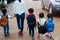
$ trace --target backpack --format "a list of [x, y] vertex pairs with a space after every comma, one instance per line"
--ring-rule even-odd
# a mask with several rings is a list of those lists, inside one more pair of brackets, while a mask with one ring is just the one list
[[28, 19], [27, 20], [28, 26], [31, 26], [32, 24], [32, 26], [36, 24], [36, 20], [34, 16], [35, 15], [28, 15]]
[[41, 17], [39, 20], [38, 27], [41, 34], [45, 34], [47, 32], [46, 27], [46, 19], [44, 18], [43, 17], [41, 21]]
[[8, 25], [8, 19], [4, 16], [3, 15], [1, 20], [0, 18], [0, 26], [5, 27], [9, 26]]
[[46, 22], [46, 19], [44, 18], [40, 18], [39, 21], [39, 25], [41, 26], [45, 26]]
[[54, 24], [52, 19], [50, 17], [47, 22], [46, 28], [47, 30], [47, 32], [53, 32], [54, 30]]

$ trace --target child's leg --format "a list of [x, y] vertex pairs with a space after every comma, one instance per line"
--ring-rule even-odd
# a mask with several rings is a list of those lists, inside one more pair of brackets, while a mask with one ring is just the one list
[[37, 38], [40, 38], [40, 28], [38, 26], [38, 34]]
[[34, 40], [34, 28], [31, 29], [32, 33], [32, 40]]
[[9, 34], [9, 26], [8, 24], [7, 30], [7, 34]]
[[48, 31], [48, 36], [51, 37], [51, 33], [49, 32]]
[[43, 40], [46, 40], [45, 35], [44, 33], [43, 36]]
[[34, 37], [34, 28], [30, 31], [32, 31], [32, 37]]
[[48, 31], [45, 35], [50, 38], [51, 38], [51, 33], [49, 32]]
[[8, 36], [7, 35], [6, 29], [8, 28], [4, 27], [4, 36]]
[[31, 35], [31, 28], [29, 28], [29, 35]]

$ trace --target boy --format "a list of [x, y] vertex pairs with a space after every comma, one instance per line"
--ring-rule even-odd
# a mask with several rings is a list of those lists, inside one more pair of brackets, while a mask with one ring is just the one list
[[27, 22], [29, 29], [29, 35], [32, 35], [32, 40], [34, 40], [34, 28], [36, 25], [36, 19], [34, 13], [33, 15], [34, 10], [35, 9], [31, 8], [29, 10], [28, 8], [29, 15], [27, 15], [26, 20], [27, 18]]

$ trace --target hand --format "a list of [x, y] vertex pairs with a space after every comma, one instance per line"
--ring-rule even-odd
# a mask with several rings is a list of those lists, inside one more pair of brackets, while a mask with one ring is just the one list
[[13, 17], [9, 18], [12, 19], [13, 19]]
[[14, 14], [14, 17], [16, 17], [16, 14]]
[[10, 19], [14, 18], [15, 17], [15, 13], [14, 16], [13, 15]]
[[36, 30], [36, 27], [35, 28]]

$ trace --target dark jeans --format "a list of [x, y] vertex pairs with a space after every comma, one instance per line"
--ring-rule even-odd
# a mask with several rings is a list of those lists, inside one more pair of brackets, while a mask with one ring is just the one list
[[6, 27], [4, 27], [4, 35], [10, 34], [9, 33], [9, 25]]
[[24, 13], [20, 15], [16, 14], [17, 23], [18, 27], [19, 30], [20, 28], [22, 33], [23, 31], [24, 25], [25, 13]]
[[34, 29], [33, 25], [31, 26], [29, 26], [29, 34], [33, 36], [31, 37], [34, 37]]

